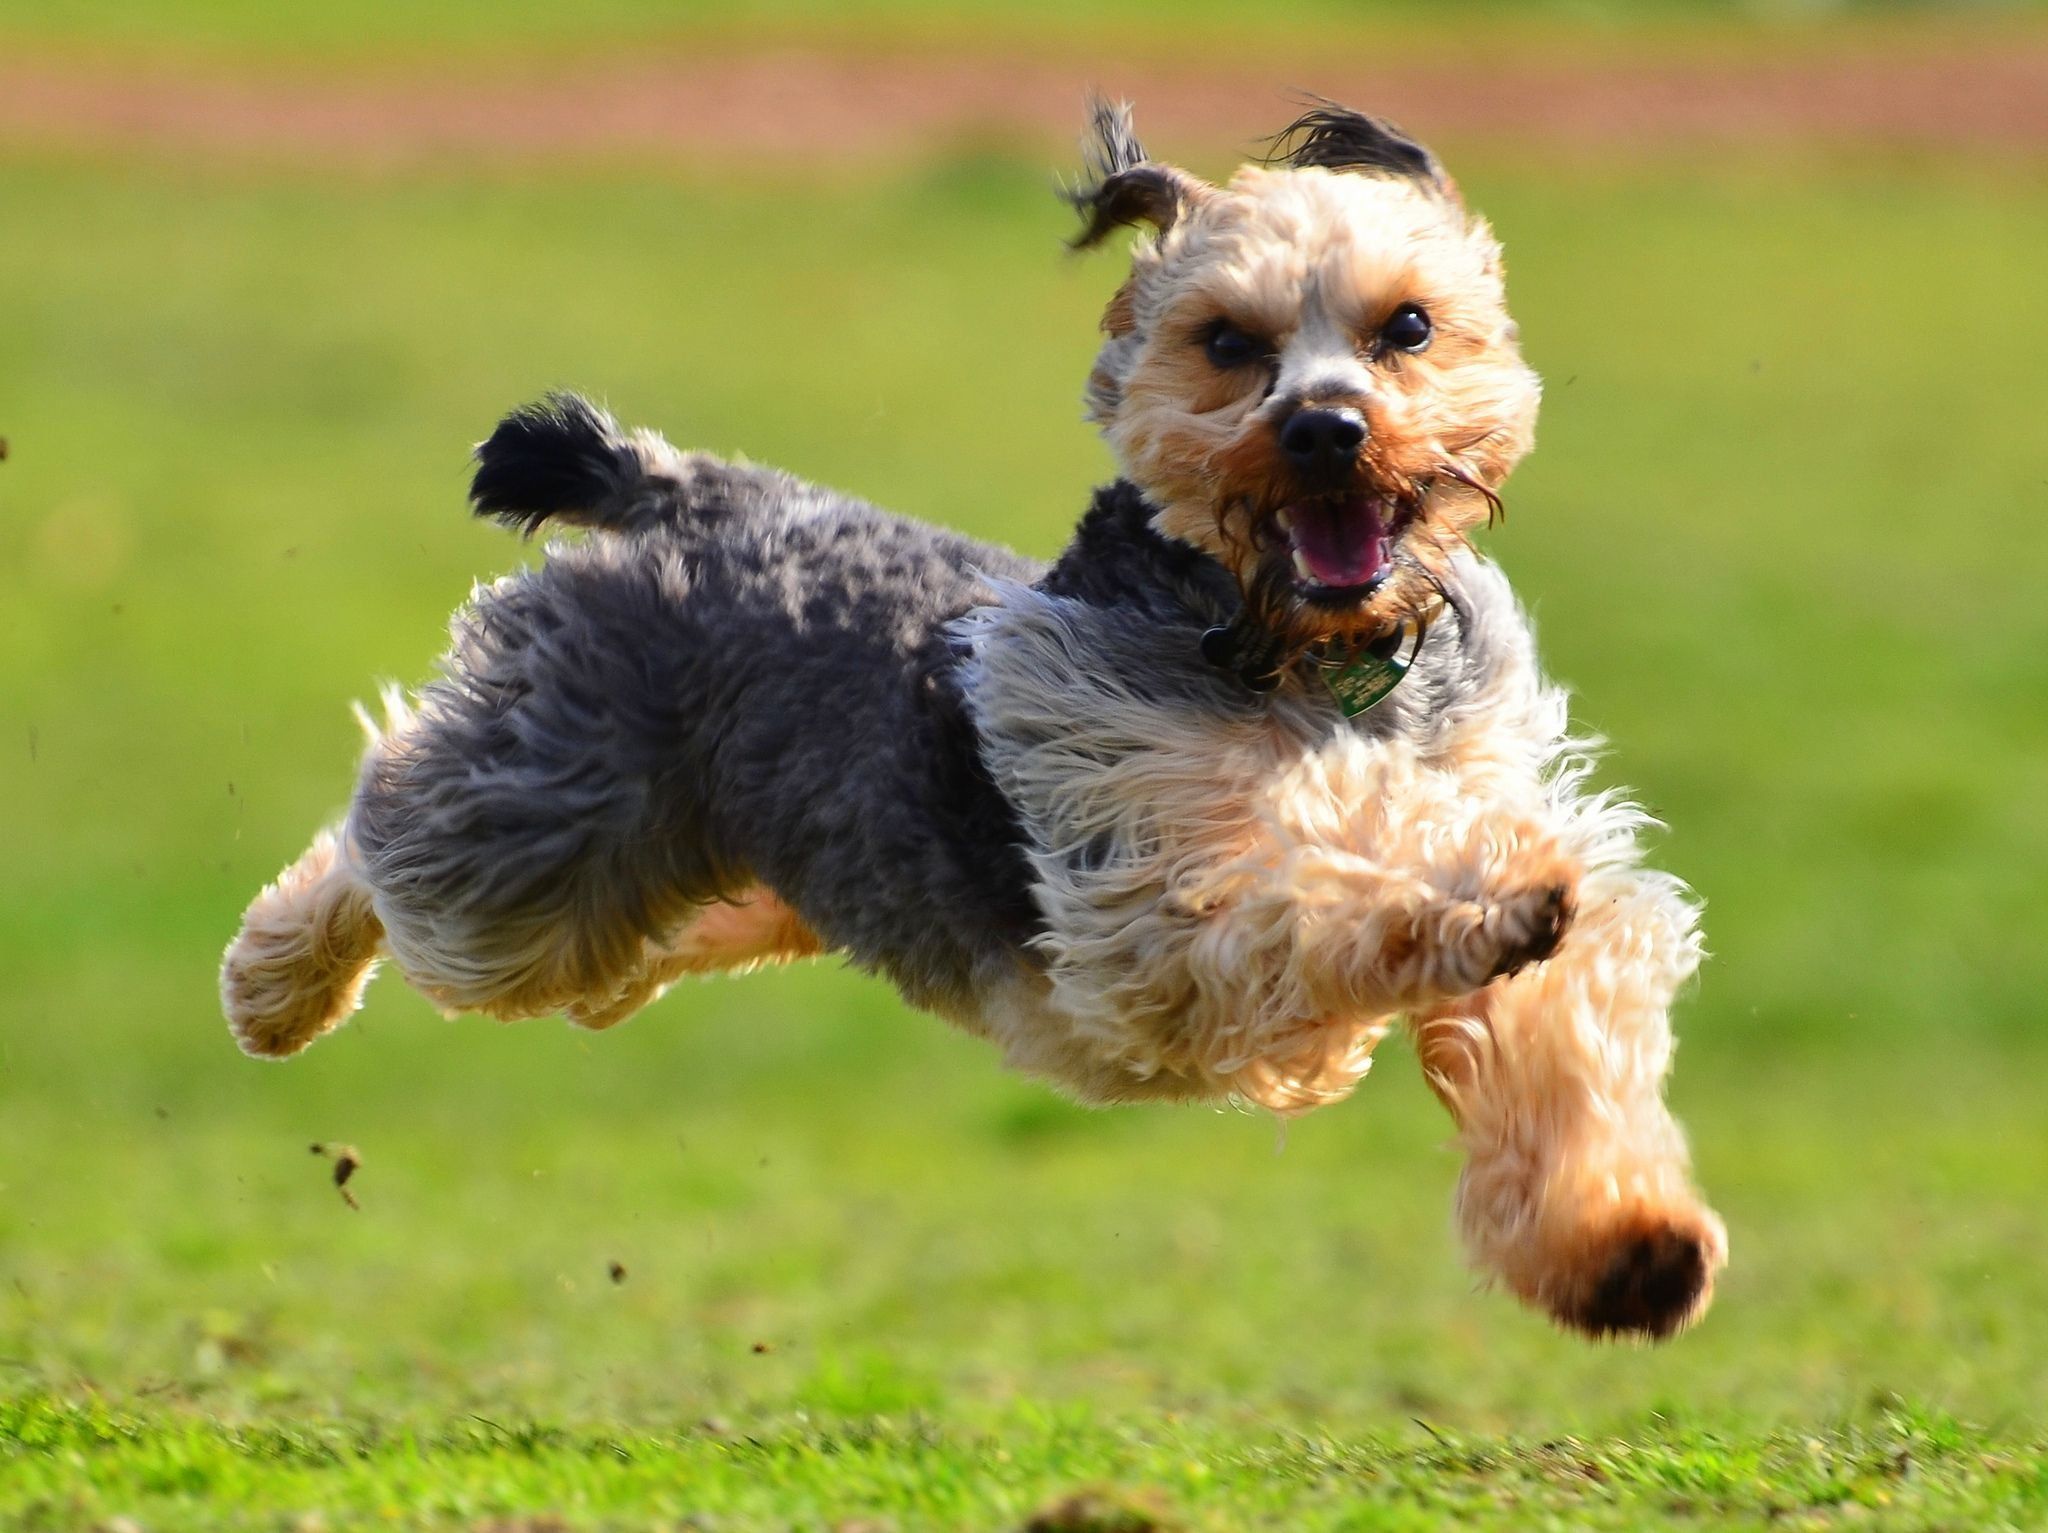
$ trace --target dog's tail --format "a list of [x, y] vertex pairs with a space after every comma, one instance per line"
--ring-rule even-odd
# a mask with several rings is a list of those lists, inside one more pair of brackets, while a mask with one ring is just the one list
[[649, 431], [625, 432], [610, 414], [575, 394], [558, 392], [511, 412], [473, 452], [477, 465], [470, 492], [475, 512], [532, 535], [550, 520], [629, 533], [673, 515], [686, 460], [673, 447]]
[[305, 854], [260, 893], [247, 910], [240, 931], [225, 953], [220, 978], [222, 1005], [237, 1042], [247, 1054], [280, 1059], [298, 1052], [342, 1023], [356, 1009], [377, 962], [383, 931], [367, 887], [352, 871], [333, 831], [321, 831]]

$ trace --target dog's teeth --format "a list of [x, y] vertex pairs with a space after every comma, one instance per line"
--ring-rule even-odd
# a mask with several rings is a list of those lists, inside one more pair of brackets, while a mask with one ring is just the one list
[[1284, 508], [1276, 512], [1275, 519], [1277, 525], [1283, 533], [1290, 533], [1294, 530], [1291, 514]]
[[1292, 555], [1293, 566], [1296, 572], [1302, 579], [1313, 582], [1315, 578], [1314, 571], [1305, 554], [1297, 548]]

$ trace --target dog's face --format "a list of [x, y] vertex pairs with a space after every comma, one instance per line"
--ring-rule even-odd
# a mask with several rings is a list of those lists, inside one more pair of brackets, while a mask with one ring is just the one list
[[1122, 223], [1152, 224], [1102, 322], [1107, 338], [1089, 382], [1088, 401], [1124, 471], [1156, 508], [1159, 530], [1208, 551], [1232, 570], [1258, 623], [1296, 651], [1320, 640], [1368, 640], [1433, 607], [1444, 562], [1497, 503], [1497, 487], [1532, 443], [1539, 383], [1521, 358], [1505, 303], [1499, 249], [1485, 223], [1468, 213], [1429, 153], [1372, 119], [1329, 108], [1307, 114], [1276, 142], [1293, 146], [1272, 165], [1246, 167], [1220, 188], [1144, 158], [1122, 108], [1097, 108], [1094, 182], [1075, 196], [1089, 222], [1077, 244], [1091, 245]]

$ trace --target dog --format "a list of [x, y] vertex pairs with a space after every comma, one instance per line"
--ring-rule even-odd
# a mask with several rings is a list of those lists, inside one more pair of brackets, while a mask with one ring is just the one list
[[1568, 733], [1566, 696], [1538, 668], [1530, 625], [1501, 572], [1469, 547], [1531, 443], [1540, 390], [1505, 304], [1500, 247], [1430, 152], [1387, 123], [1319, 101], [1221, 186], [1147, 156], [1122, 105], [1095, 104], [1075, 247], [1135, 229], [1130, 271], [1108, 303], [1085, 403], [1120, 465], [1049, 568], [760, 467], [680, 451], [568, 394], [513, 412], [475, 452], [474, 509], [518, 530], [580, 529], [461, 608], [440, 674], [409, 698], [388, 690], [346, 816], [255, 899], [222, 967], [223, 1008], [248, 1054], [286, 1057], [346, 1020], [382, 958], [444, 1011], [613, 1026], [682, 978], [836, 952], [1086, 1103], [1231, 1100], [1293, 1115], [1346, 1097], [1390, 1027], [1404, 1021], [1465, 1151], [1456, 1218], [1476, 1269], [1579, 1333], [1666, 1338], [1702, 1314], [1727, 1251], [1723, 1224], [1693, 1189], [1685, 1140], [1664, 1102], [1671, 1002], [1702, 958], [1695, 903], [1678, 879], [1641, 865], [1642, 809], [1589, 785], [1588, 744]]

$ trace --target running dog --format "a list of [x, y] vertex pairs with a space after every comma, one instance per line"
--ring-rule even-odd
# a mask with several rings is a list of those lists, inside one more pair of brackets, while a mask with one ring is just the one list
[[1505, 304], [1500, 247], [1428, 151], [1377, 119], [1318, 103], [1222, 186], [1147, 156], [1123, 107], [1096, 106], [1077, 246], [1137, 227], [1130, 271], [1108, 303], [1085, 401], [1120, 464], [1050, 568], [765, 469], [683, 452], [564, 394], [511, 414], [476, 451], [475, 509], [524, 532], [573, 527], [540, 565], [481, 588], [458, 614], [438, 679], [385, 700], [346, 816], [254, 901], [222, 967], [223, 1005], [245, 1051], [285, 1057], [344, 1021], [382, 958], [442, 1009], [610, 1027], [683, 977], [837, 952], [1086, 1102], [1233, 1099], [1291, 1115], [1346, 1097], [1390, 1027], [1404, 1021], [1465, 1149], [1457, 1218], [1476, 1267], [1579, 1332], [1667, 1337], [1703, 1312], [1726, 1253], [1723, 1226], [1692, 1189], [1684, 1139], [1661, 1097], [1672, 1049], [1667, 1009], [1701, 959], [1695, 907], [1676, 878], [1641, 865], [1642, 810], [1588, 784], [1588, 760], [1503, 574], [1468, 547], [1533, 438], [1539, 391]]

